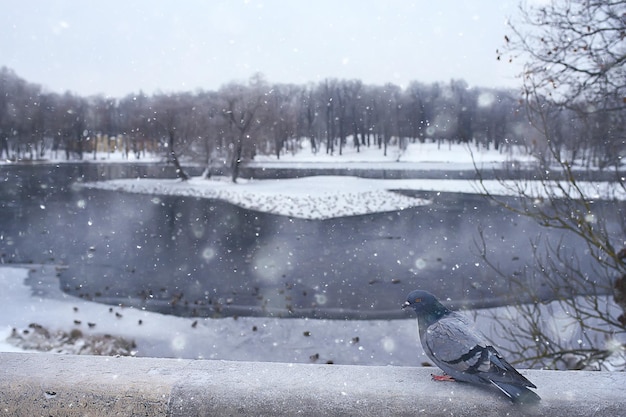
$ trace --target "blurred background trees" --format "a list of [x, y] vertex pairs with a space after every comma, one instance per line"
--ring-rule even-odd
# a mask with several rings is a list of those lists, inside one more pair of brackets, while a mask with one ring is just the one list
[[62, 95], [49, 92], [20, 78], [11, 69], [1, 68], [0, 73], [0, 149], [2, 157], [8, 159], [38, 159], [51, 150], [64, 153], [67, 159], [81, 159], [86, 153], [118, 152], [140, 158], [148, 152], [162, 154], [165, 160], [176, 164], [177, 159], [204, 163], [222, 171], [226, 168], [236, 180], [238, 166], [258, 154], [274, 154], [279, 158], [285, 152], [295, 152], [304, 142], [309, 151], [340, 155], [345, 148], [377, 147], [385, 155], [392, 146], [400, 152], [410, 143], [427, 141], [475, 143], [482, 146], [506, 150], [508, 146], [516, 144], [527, 146], [528, 139], [523, 130], [522, 104], [516, 91], [471, 87], [461, 80], [431, 84], [415, 82], [404, 88], [391, 84], [381, 86], [364, 84], [358, 80], [327, 79], [315, 84], [300, 85], [269, 83], [258, 73], [245, 83], [230, 83], [215, 91], [161, 93], [150, 95], [140, 92], [117, 98], [97, 96], [84, 98], [68, 92]]

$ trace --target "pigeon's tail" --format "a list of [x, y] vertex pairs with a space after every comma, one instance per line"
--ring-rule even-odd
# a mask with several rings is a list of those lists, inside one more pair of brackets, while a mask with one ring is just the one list
[[541, 400], [541, 397], [533, 391], [523, 386], [508, 384], [507, 383], [491, 381], [491, 382], [514, 402], [517, 403], [523, 403], [527, 404], [531, 403], [535, 403]]

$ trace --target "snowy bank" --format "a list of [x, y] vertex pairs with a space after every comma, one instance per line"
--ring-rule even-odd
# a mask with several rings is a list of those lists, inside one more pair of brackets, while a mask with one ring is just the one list
[[397, 146], [389, 146], [386, 153], [379, 146], [362, 147], [345, 146], [340, 155], [337, 149], [331, 154], [324, 151], [312, 152], [308, 141], [299, 141], [299, 148], [295, 151], [284, 151], [278, 159], [275, 155], [257, 155], [249, 166], [276, 167], [292, 166], [301, 167], [314, 165], [321, 167], [340, 166], [354, 168], [359, 167], [389, 169], [421, 169], [444, 170], [449, 169], [474, 171], [477, 167], [481, 169], [492, 169], [514, 164], [532, 164], [536, 163], [536, 158], [526, 152], [523, 148], [514, 146], [498, 150], [466, 144], [428, 142], [407, 144], [406, 149], [401, 149]]
[[[0, 352], [28, 352], [39, 351], [70, 354], [115, 354], [146, 357], [323, 364], [415, 366], [429, 361], [418, 341], [416, 320], [412, 312], [406, 312], [406, 320], [335, 320], [257, 317], [196, 318], [173, 316], [134, 308], [106, 305], [68, 295], [60, 290], [54, 266], [24, 266], [0, 267], [0, 346]], [[578, 336], [572, 333], [574, 319], [561, 310], [556, 302], [543, 306], [546, 310], [540, 316], [550, 331], [549, 338], [556, 341], [575, 340]], [[477, 327], [498, 344], [505, 342], [493, 334], [493, 317], [511, 316], [515, 309], [503, 308], [467, 311], [476, 321]], [[607, 346], [616, 348], [614, 360], [606, 360], [599, 369], [623, 369], [626, 358], [621, 339], [617, 342], [607, 341]], [[398, 293], [398, 311], [406, 295]]]
[[[134, 345], [130, 354], [136, 356], [200, 359], [249, 360], [283, 362], [388, 365], [415, 365], [427, 359], [418, 347], [415, 318], [408, 314], [406, 320], [381, 320], [359, 321], [298, 319], [283, 319], [268, 317], [191, 318], [174, 316], [119, 306], [115, 307], [78, 298], [62, 292], [53, 266], [0, 267], [0, 286], [4, 289], [0, 294], [0, 352], [22, 352], [31, 349], [53, 353], [97, 354], [89, 344], [93, 340], [100, 340], [106, 335], [110, 335], [108, 351], [113, 351], [117, 342], [128, 341]], [[42, 339], [39, 328], [50, 334], [50, 338]], [[398, 294], [398, 307], [406, 295]], [[80, 337], [63, 337], [64, 333]]]

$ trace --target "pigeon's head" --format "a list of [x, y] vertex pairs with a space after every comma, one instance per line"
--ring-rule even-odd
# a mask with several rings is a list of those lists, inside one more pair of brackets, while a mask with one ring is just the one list
[[419, 315], [425, 313], [430, 314], [437, 312], [446, 312], [447, 310], [437, 299], [434, 295], [426, 291], [420, 290], [414, 290], [408, 294], [406, 302], [402, 305], [403, 310], [410, 307]]

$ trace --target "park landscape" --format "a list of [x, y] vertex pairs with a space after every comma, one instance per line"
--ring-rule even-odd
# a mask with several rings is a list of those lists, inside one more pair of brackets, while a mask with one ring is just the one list
[[32, 349], [53, 352], [341, 364], [416, 365], [415, 340], [403, 336], [414, 332], [415, 320], [399, 310], [407, 292], [426, 284], [453, 308], [464, 309], [516, 364], [537, 368], [623, 370], [626, 286], [623, 256], [624, 51], [621, 44], [623, 4], [573, 2], [574, 8], [562, 8], [559, 3], [522, 9], [496, 55], [498, 61], [526, 60], [519, 89], [472, 87], [460, 79], [447, 82], [373, 85], [359, 81], [329, 78], [307, 85], [271, 83], [258, 73], [245, 82], [231, 82], [216, 90], [174, 93], [134, 93], [120, 99], [51, 93], [5, 67], [0, 71], [3, 93], [0, 144], [3, 181], [2, 269], [3, 351]]

